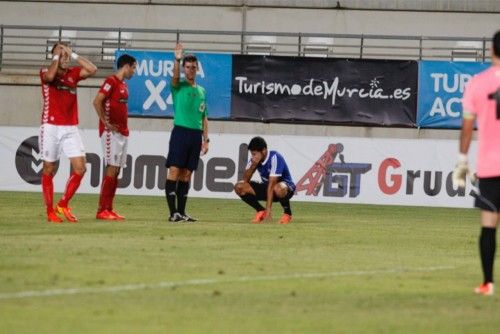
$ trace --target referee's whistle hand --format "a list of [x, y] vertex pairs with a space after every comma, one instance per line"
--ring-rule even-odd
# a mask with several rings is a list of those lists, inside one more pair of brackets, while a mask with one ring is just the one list
[[208, 151], [209, 148], [208, 143], [209, 142], [206, 142], [202, 143], [201, 151], [200, 152], [200, 156], [204, 156]]

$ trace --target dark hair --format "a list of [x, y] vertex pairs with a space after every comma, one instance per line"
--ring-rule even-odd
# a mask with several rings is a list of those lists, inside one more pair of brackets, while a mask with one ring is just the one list
[[124, 54], [120, 56], [117, 61], [117, 68], [119, 69], [126, 65], [134, 66], [132, 65], [137, 62], [135, 58], [134, 57], [127, 54]]
[[262, 151], [267, 148], [267, 144], [265, 140], [261, 137], [257, 136], [257, 137], [252, 138], [249, 144], [248, 145], [248, 150], [251, 151]]
[[57, 42], [53, 45], [51, 50], [51, 54], [53, 54], [55, 50], [57, 47], [57, 46], [61, 45], [68, 46], [68, 43], [59, 41]]
[[186, 62], [194, 62], [198, 63], [197, 57], [195, 55], [191, 54], [188, 54], [183, 57], [182, 67], [183, 66], [184, 66]]
[[493, 37], [492, 43], [493, 51], [493, 52], [496, 57], [500, 57], [500, 30], [498, 31], [497, 31]]

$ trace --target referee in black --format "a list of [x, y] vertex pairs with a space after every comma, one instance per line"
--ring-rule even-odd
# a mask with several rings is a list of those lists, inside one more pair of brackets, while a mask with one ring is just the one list
[[[205, 89], [195, 83], [198, 64], [197, 58], [193, 55], [186, 55], [183, 59], [183, 47], [179, 42], [174, 49], [175, 56], [174, 69], [171, 87], [174, 109], [174, 127], [171, 134], [166, 165], [168, 171], [165, 186], [166, 197], [170, 213], [169, 222], [196, 222], [195, 218], [190, 217], [185, 211], [192, 171], [197, 169], [200, 155], [206, 154], [209, 147], [207, 112]], [[181, 60], [186, 79], [180, 80], [180, 72]]]

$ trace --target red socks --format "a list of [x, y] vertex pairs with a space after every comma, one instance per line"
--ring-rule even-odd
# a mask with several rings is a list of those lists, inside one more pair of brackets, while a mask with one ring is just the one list
[[52, 212], [54, 211], [53, 204], [53, 196], [54, 192], [53, 183], [53, 177], [52, 175], [42, 174], [42, 191], [45, 204], [47, 209], [47, 213]]
[[63, 207], [67, 207], [69, 202], [73, 196], [80, 185], [83, 175], [75, 174], [77, 173], [72, 172], [67, 182], [65, 191], [61, 199], [58, 204], [59, 206]]
[[[112, 210], [113, 206], [113, 201], [118, 184], [118, 179], [115, 177], [105, 176], [103, 180], [101, 188], [98, 212], [106, 210]], [[67, 182], [65, 191], [58, 205], [62, 207], [67, 207], [69, 202], [79, 187], [83, 176], [72, 172]], [[53, 176], [51, 175], [42, 174], [42, 189], [44, 201], [47, 208], [47, 212], [51, 212], [54, 211], [53, 204], [53, 196], [54, 192], [53, 181]]]
[[113, 178], [112, 188], [110, 200], [108, 204], [109, 205], [108, 209], [112, 211], [113, 209], [113, 202], [117, 188], [118, 184], [118, 180], [116, 176], [115, 178]]
[[118, 183], [118, 179], [116, 177], [104, 176], [101, 188], [99, 204], [98, 212], [101, 212], [105, 210], [112, 210], [113, 205], [113, 201], [116, 191]]

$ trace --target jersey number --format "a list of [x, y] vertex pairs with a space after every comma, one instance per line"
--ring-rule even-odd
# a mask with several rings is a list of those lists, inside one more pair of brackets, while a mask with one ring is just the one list
[[496, 117], [499, 121], [500, 119], [500, 89], [497, 90], [497, 91], [488, 95], [488, 99], [497, 101], [496, 102]]

